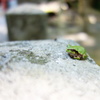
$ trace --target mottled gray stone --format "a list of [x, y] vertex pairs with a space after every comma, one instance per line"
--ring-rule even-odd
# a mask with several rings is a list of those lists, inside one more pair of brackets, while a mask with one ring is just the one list
[[42, 11], [38, 9], [37, 5], [33, 4], [23, 4], [15, 8], [8, 10], [6, 14], [7, 23], [8, 29], [9, 39], [12, 40], [25, 40], [40, 39], [45, 39], [46, 37], [46, 32], [47, 20], [46, 16], [47, 17], [46, 13], [45, 13]]
[[9, 42], [1, 43], [0, 46], [0, 100], [99, 100], [100, 98], [100, 67], [88, 56], [88, 60], [75, 60], [70, 58], [66, 52], [67, 45], [69, 44], [74, 45], [78, 45], [77, 43], [70, 40], [56, 40], [58, 41], [50, 40], [45, 40], [41, 41], [33, 41], [13, 42]]

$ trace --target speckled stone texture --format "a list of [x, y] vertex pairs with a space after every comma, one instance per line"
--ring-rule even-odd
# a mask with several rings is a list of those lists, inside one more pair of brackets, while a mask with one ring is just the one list
[[28, 3], [17, 6], [19, 7], [13, 8], [7, 11], [6, 16], [7, 24], [8, 28], [9, 40], [25, 40], [40, 39], [45, 39], [46, 37], [46, 31], [47, 21], [47, 17], [46, 13], [45, 13], [42, 11], [38, 9], [37, 5], [33, 4], [26, 4]]
[[100, 98], [100, 67], [88, 56], [87, 60], [75, 60], [70, 58], [67, 53], [66, 50], [68, 44], [73, 45], [79, 45], [75, 42], [70, 40], [59, 40], [59, 39], [55, 41], [54, 40], [32, 41], [9, 42], [1, 43], [0, 46], [0, 100], [99, 100]]

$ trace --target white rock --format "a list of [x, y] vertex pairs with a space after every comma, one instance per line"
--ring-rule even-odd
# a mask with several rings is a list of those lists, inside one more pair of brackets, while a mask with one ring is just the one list
[[78, 44], [74, 42], [69, 40], [65, 41], [66, 40], [59, 40], [55, 41], [51, 40], [46, 40], [42, 41], [31, 41], [15, 42], [11, 42], [1, 43], [0, 46], [0, 69], [1, 67], [0, 74], [0, 100], [99, 100], [100, 98], [100, 67], [97, 65], [95, 63], [89, 56], [87, 60], [75, 60], [70, 58], [66, 52], [66, 48], [69, 43], [73, 45], [78, 45]]

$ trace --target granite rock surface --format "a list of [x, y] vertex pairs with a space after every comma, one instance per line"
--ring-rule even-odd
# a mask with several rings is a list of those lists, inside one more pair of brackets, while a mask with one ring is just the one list
[[75, 60], [70, 58], [67, 53], [66, 50], [68, 44], [75, 45], [80, 45], [75, 42], [70, 40], [61, 40], [57, 39], [59, 40], [50, 40], [30, 41], [9, 42], [1, 43], [0, 46], [0, 100], [99, 100], [100, 98], [100, 68], [93, 60], [93, 59], [88, 56], [87, 60]]

